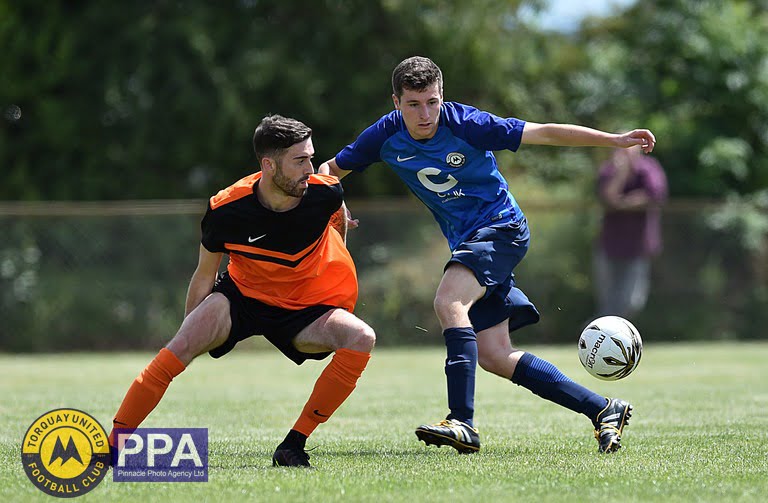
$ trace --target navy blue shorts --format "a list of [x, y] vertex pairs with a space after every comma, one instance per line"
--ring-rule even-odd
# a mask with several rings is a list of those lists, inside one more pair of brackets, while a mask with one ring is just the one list
[[528, 250], [530, 235], [526, 219], [524, 218], [519, 222], [502, 223], [481, 228], [455, 249], [445, 268], [454, 263], [462, 264], [473, 272], [479, 283], [487, 288], [485, 295], [470, 308], [469, 316], [476, 333], [492, 327], [508, 319], [510, 331], [538, 322], [540, 318], [538, 311], [523, 292], [515, 286], [513, 270], [522, 260]]
[[252, 298], [244, 296], [239, 290], [227, 272], [222, 272], [217, 278], [212, 291], [221, 293], [226, 296], [230, 303], [231, 330], [226, 342], [208, 352], [214, 358], [219, 358], [232, 350], [238, 342], [255, 335], [263, 335], [266, 339], [286, 356], [299, 366], [307, 359], [322, 360], [332, 352], [314, 353], [305, 353], [297, 350], [293, 345], [292, 341], [299, 332], [329, 311], [338, 307], [326, 305], [318, 305], [299, 310], [291, 310], [269, 305]]

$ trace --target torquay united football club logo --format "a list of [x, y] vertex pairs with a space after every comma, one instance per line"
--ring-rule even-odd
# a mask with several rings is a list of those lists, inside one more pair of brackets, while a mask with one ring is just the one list
[[465, 162], [465, 157], [462, 153], [456, 152], [450, 152], [446, 157], [446, 163], [450, 166], [455, 168], [463, 166]]
[[36, 487], [49, 495], [66, 498], [79, 496], [92, 490], [106, 476], [110, 458], [110, 451], [106, 432], [96, 419], [84, 412], [74, 409], [62, 408], [47, 412], [34, 421], [25, 434], [22, 447], [22, 460], [26, 474]]

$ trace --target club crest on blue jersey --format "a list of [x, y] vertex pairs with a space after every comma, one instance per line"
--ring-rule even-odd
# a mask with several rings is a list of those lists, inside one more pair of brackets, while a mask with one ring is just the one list
[[464, 154], [457, 152], [450, 152], [446, 157], [446, 163], [450, 166], [456, 168], [463, 166], [466, 160]]

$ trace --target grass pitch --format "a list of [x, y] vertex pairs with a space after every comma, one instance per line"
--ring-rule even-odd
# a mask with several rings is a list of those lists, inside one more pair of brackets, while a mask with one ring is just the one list
[[[534, 347], [529, 350], [553, 363], [572, 378], [602, 394], [621, 397], [635, 404], [635, 412], [618, 453], [599, 456], [588, 419], [545, 401], [503, 379], [478, 371], [476, 417], [483, 445], [479, 454], [459, 455], [452, 448], [425, 448], [412, 432], [420, 423], [437, 421], [447, 413], [442, 349], [377, 349], [357, 389], [337, 413], [310, 438], [312, 470], [272, 468], [270, 456], [299, 413], [324, 362], [309, 362], [298, 368], [275, 351], [237, 351], [217, 362], [203, 356], [173, 382], [163, 400], [143, 427], [208, 427], [210, 444], [209, 483], [114, 483], [110, 476], [78, 501], [152, 502], [327, 501], [548, 501], [766, 501], [768, 480], [768, 343], [647, 345], [638, 370], [621, 382], [601, 382], [586, 374], [578, 362], [575, 347]], [[62, 407], [81, 409], [96, 417], [108, 431], [111, 419], [131, 381], [154, 355], [147, 354], [0, 355], [0, 420], [0, 501], [54, 501], [31, 484], [21, 467], [20, 444], [28, 425], [46, 411]]]

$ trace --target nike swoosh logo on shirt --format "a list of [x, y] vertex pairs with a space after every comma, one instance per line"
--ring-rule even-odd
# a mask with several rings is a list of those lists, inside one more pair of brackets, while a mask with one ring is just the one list
[[248, 237], [248, 242], [251, 243], [252, 243], [261, 239], [265, 237], [268, 234], [264, 234], [255, 238]]
[[448, 366], [450, 366], [461, 363], [471, 363], [470, 360], [468, 360], [464, 359], [466, 360], [462, 360], [448, 361], [446, 362]]
[[415, 155], [413, 156], [402, 158], [398, 155], [397, 157], [397, 161], [399, 162], [403, 162], [414, 158], [416, 157]]

